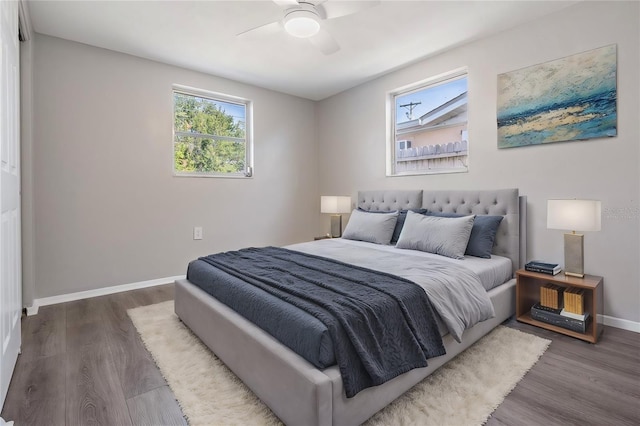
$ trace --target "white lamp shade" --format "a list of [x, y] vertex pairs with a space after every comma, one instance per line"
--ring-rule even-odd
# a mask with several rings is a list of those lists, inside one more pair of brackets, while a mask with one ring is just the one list
[[347, 196], [321, 196], [321, 213], [329, 213], [334, 214], [349, 213], [351, 210], [351, 197]]
[[601, 202], [596, 200], [559, 199], [560, 200], [548, 200], [547, 209], [547, 228], [576, 231], [601, 231]]

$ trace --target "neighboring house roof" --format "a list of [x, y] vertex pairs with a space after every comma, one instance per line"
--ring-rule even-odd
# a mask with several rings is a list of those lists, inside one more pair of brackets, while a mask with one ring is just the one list
[[407, 133], [424, 130], [431, 128], [449, 124], [456, 124], [459, 122], [466, 121], [466, 115], [468, 99], [467, 98], [467, 91], [466, 91], [426, 113], [417, 119], [412, 120], [402, 123], [397, 124], [396, 129], [396, 134]]

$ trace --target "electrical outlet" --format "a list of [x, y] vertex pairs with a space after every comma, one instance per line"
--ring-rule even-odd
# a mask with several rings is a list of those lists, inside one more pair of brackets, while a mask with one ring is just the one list
[[201, 227], [194, 227], [193, 230], [193, 239], [196, 240], [202, 240], [203, 238], [203, 228]]

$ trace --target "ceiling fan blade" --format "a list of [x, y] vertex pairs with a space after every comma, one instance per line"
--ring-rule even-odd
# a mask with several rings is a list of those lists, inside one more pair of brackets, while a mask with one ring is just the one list
[[322, 29], [318, 33], [318, 34], [310, 38], [309, 39], [310, 43], [312, 44], [322, 52], [326, 55], [332, 54], [340, 50], [340, 46], [330, 33]]
[[317, 5], [316, 8], [320, 15], [324, 19], [331, 19], [354, 14], [363, 10], [379, 5], [381, 1], [326, 1]]
[[270, 35], [275, 33], [281, 30], [281, 21], [275, 21], [273, 22], [256, 27], [237, 34], [238, 37], [246, 38], [247, 37], [258, 37]]
[[299, 6], [298, 1], [294, 0], [271, 0], [279, 6], [285, 8], [293, 6]]

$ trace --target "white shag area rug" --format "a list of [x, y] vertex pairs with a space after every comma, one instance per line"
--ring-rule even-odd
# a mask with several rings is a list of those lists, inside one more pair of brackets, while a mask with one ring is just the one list
[[[545, 351], [551, 341], [503, 326], [499, 327], [435, 372], [367, 421], [366, 425], [483, 425], [492, 413]], [[130, 309], [128, 313], [146, 346], [176, 397], [190, 425], [276, 425], [282, 422], [175, 316], [173, 300], [162, 303]]]

